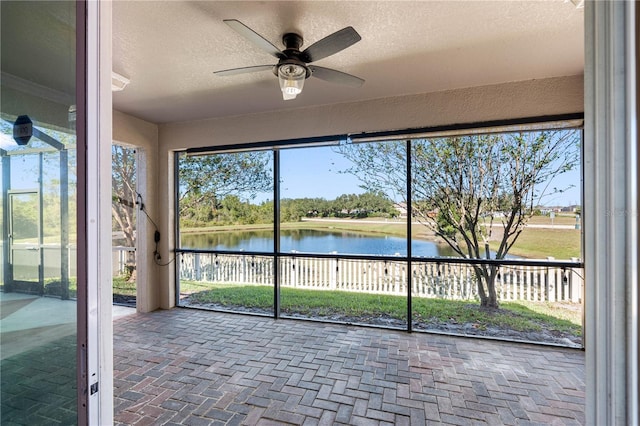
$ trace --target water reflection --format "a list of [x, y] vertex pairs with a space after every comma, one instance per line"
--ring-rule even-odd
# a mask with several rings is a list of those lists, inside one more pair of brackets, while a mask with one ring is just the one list
[[[280, 242], [281, 252], [328, 253], [376, 255], [407, 255], [407, 243], [405, 238], [392, 236], [376, 235], [339, 231], [329, 231], [304, 229], [282, 230]], [[248, 231], [222, 232], [199, 234], [182, 234], [181, 239], [181, 248], [186, 249], [229, 250], [240, 250], [258, 252], [273, 252], [274, 248], [273, 231], [267, 230], [252, 230]], [[412, 252], [413, 256], [435, 257], [440, 256], [455, 256], [454, 252], [447, 247], [428, 241], [414, 239], [412, 243]]]

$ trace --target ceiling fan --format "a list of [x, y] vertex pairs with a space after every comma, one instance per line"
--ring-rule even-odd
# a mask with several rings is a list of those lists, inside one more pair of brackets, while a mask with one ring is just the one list
[[359, 87], [365, 82], [361, 78], [336, 70], [309, 64], [339, 52], [361, 40], [360, 35], [351, 27], [344, 28], [314, 43], [301, 52], [300, 48], [303, 43], [303, 38], [297, 33], [285, 33], [282, 38], [285, 49], [281, 51], [269, 41], [241, 22], [235, 19], [223, 20], [224, 23], [258, 47], [280, 60], [275, 65], [261, 65], [223, 70], [213, 72], [219, 76], [228, 76], [267, 70], [272, 70], [279, 80], [284, 100], [295, 99], [297, 95], [301, 93], [306, 79], [310, 77], [315, 77], [328, 82], [340, 84], [352, 87]]

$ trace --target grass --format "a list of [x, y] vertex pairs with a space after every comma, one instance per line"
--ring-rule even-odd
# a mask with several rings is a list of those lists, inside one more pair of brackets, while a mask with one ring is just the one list
[[542, 225], [567, 225], [574, 226], [576, 222], [574, 213], [563, 213], [561, 214], [556, 214], [553, 220], [548, 215], [544, 216], [532, 216], [529, 223], [533, 224]]
[[[60, 278], [48, 278], [44, 280], [44, 294], [51, 296], [61, 296], [63, 292]], [[77, 277], [69, 277], [69, 291], [68, 296], [71, 298], [75, 298], [77, 295]]]
[[[580, 337], [582, 333], [580, 306], [564, 303], [504, 302], [498, 310], [480, 309], [477, 302], [434, 299], [413, 298], [413, 320], [429, 324], [471, 324], [480, 331], [491, 328], [507, 329], [522, 332], [535, 332], [545, 329]], [[342, 316], [360, 318], [371, 318], [388, 317], [404, 322], [406, 315], [406, 297], [337, 291], [321, 291], [281, 288], [281, 311], [283, 315], [295, 314], [314, 317]], [[273, 288], [269, 286], [256, 286], [202, 283], [190, 281], [181, 281], [181, 293], [189, 293], [189, 302], [197, 304], [214, 304], [228, 309], [243, 308], [272, 310], [273, 306]]]
[[129, 282], [126, 277], [120, 276], [116, 276], [118, 277], [113, 277], [113, 295], [132, 296], [136, 296], [136, 282]]
[[533, 302], [522, 301], [518, 302], [508, 302], [501, 304], [505, 309], [509, 309], [517, 314], [531, 315], [532, 319], [539, 322], [550, 321], [554, 329], [580, 336], [582, 335], [582, 309], [581, 304], [576, 303], [558, 302]]
[[[524, 333], [545, 331], [574, 337], [577, 341], [582, 335], [582, 314], [581, 305], [564, 302], [503, 302], [497, 310], [481, 309], [476, 301], [413, 298], [413, 321], [417, 329], [450, 329], [451, 325], [470, 326], [481, 333], [487, 330], [506, 330]], [[287, 288], [281, 288], [281, 314], [285, 316], [298, 316], [350, 322], [369, 323], [380, 318], [388, 318], [402, 324], [406, 319], [406, 298], [398, 296], [336, 291], [323, 291]], [[237, 284], [220, 284], [183, 280], [180, 284], [181, 295], [188, 295], [190, 306], [212, 304], [220, 308], [232, 310], [257, 310], [272, 313], [274, 292], [272, 286], [256, 286]], [[115, 277], [113, 283], [114, 295], [136, 296], [136, 282], [129, 282], [123, 277]]]
[[[573, 258], [581, 258], [581, 233], [579, 230], [567, 229], [543, 229], [525, 228], [513, 247], [509, 252], [510, 254], [527, 258], [545, 259], [550, 256], [559, 259], [567, 260]], [[498, 243], [490, 243], [491, 248], [497, 248]]]

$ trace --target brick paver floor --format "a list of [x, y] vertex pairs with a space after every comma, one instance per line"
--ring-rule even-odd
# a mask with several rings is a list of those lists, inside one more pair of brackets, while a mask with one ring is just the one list
[[355, 425], [492, 424], [584, 424], [584, 353], [577, 350], [397, 331], [180, 309], [124, 317], [114, 322], [115, 368], [114, 372], [116, 425], [178, 424], [195, 425], [280, 425], [287, 424], [324, 425], [347, 424]]

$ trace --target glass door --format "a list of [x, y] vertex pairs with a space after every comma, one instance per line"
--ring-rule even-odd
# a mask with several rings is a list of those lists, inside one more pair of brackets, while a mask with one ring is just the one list
[[8, 291], [43, 294], [41, 251], [41, 245], [42, 239], [41, 235], [39, 194], [35, 192], [19, 192], [17, 193], [9, 193], [9, 243], [10, 265], [12, 276], [12, 281], [7, 283]]
[[87, 325], [78, 316], [78, 305], [87, 306], [80, 295], [85, 288], [78, 281], [76, 264], [78, 188], [76, 114], [76, 7], [85, 7], [75, 1], [35, 2], [0, 1], [0, 49], [1, 63], [0, 134], [1, 238], [0, 251], [2, 278], [0, 296], [0, 377], [0, 424], [32, 425], [85, 424], [86, 403], [82, 404], [81, 368], [77, 361], [87, 346], [82, 334]]

